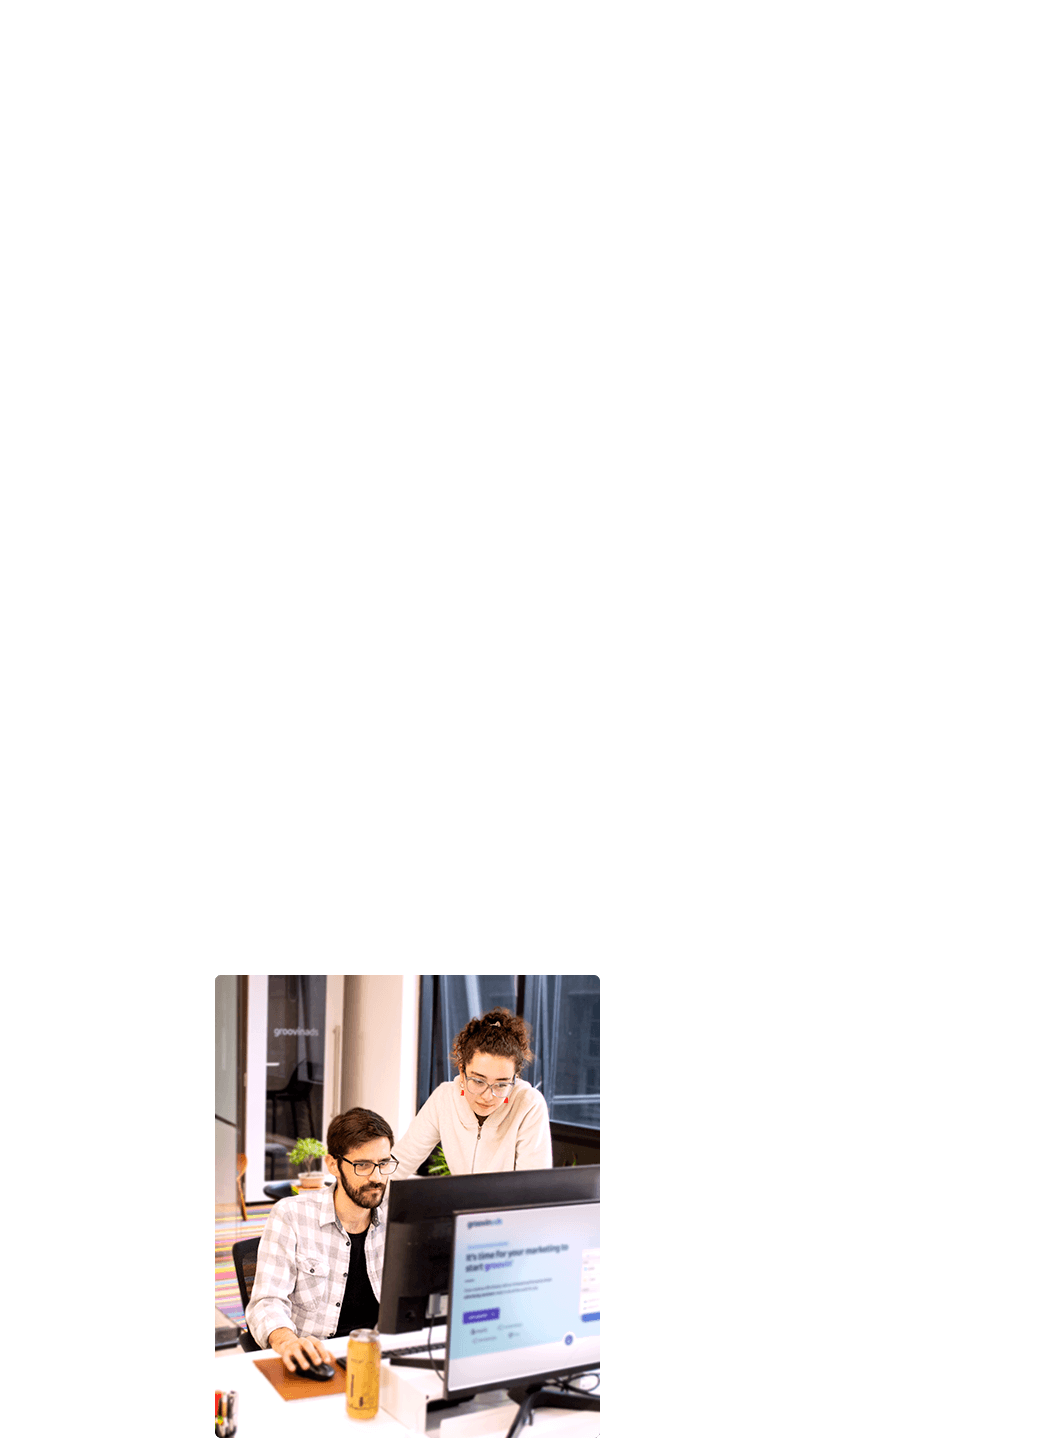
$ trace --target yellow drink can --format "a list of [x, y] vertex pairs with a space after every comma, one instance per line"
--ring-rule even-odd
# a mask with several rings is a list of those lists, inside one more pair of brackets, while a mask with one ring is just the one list
[[381, 1348], [378, 1334], [374, 1330], [358, 1329], [349, 1334], [347, 1352], [346, 1385], [346, 1404], [348, 1417], [362, 1420], [376, 1417], [379, 1407]]

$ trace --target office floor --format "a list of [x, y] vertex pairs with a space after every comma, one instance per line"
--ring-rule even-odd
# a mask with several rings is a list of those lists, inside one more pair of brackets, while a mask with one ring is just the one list
[[[243, 1218], [239, 1204], [217, 1204], [213, 1214], [216, 1225], [217, 1260], [217, 1300], [222, 1296], [222, 1287], [229, 1282], [237, 1299], [237, 1287], [230, 1265], [230, 1245], [239, 1240], [259, 1233], [272, 1205], [270, 1199], [249, 1203], [249, 1217]], [[237, 1327], [236, 1320], [230, 1319], [213, 1305], [213, 1328]], [[236, 1344], [228, 1349], [216, 1349], [217, 1358], [224, 1353], [243, 1353], [243, 1348]]]

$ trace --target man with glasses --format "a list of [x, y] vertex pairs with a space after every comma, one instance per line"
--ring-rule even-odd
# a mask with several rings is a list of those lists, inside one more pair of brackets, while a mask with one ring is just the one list
[[322, 1340], [345, 1336], [355, 1328], [372, 1328], [377, 1323], [385, 1238], [381, 1209], [387, 1179], [398, 1165], [391, 1155], [393, 1132], [384, 1119], [368, 1109], [355, 1108], [333, 1119], [327, 1132], [325, 1165], [336, 1180], [335, 1186], [303, 1191], [274, 1205], [262, 1235], [246, 1321], [257, 1343], [278, 1353], [289, 1372], [335, 1362]]

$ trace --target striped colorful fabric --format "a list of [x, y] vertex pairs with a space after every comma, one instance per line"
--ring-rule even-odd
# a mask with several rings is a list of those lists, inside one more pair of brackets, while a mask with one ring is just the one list
[[224, 1221], [218, 1221], [215, 1226], [215, 1306], [230, 1320], [241, 1325], [245, 1321], [232, 1256], [232, 1245], [241, 1240], [260, 1236], [273, 1204], [267, 1203], [259, 1205], [247, 1205], [248, 1220], [243, 1220], [240, 1216]]

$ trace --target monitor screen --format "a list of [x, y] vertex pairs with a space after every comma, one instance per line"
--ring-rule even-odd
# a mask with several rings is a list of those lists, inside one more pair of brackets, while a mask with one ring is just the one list
[[447, 1310], [450, 1266], [455, 1213], [465, 1210], [534, 1206], [567, 1202], [594, 1202], [599, 1200], [599, 1165], [409, 1179], [390, 1183], [386, 1217], [387, 1229], [380, 1301], [379, 1330], [391, 1334], [416, 1331], [431, 1323], [443, 1323]]
[[454, 1224], [445, 1387], [447, 1393], [472, 1392], [516, 1382], [534, 1382], [598, 1366], [600, 1357], [599, 1238], [599, 1202], [583, 1202], [493, 1209], [456, 1214]]

